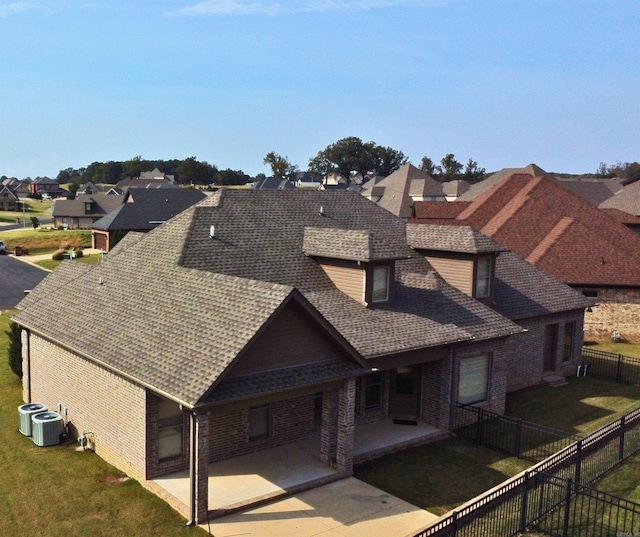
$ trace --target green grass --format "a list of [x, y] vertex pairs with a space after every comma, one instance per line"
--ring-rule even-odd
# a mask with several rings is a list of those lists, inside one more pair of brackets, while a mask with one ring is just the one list
[[124, 475], [91, 452], [76, 451], [77, 445], [73, 443], [45, 448], [39, 447], [18, 432], [18, 406], [22, 404], [20, 380], [9, 370], [6, 355], [7, 339], [5, 334], [9, 321], [6, 313], [0, 316], [0, 432], [0, 534], [15, 536], [77, 537], [89, 535], [102, 537], [123, 536], [189, 536], [206, 535], [201, 529], [184, 527], [185, 520], [160, 499], [143, 488], [136, 481], [123, 479]]
[[[91, 255], [84, 255], [83, 257], [74, 259], [73, 262], [88, 264], [96, 264], [100, 262], [101, 258], [100, 254], [95, 254]], [[35, 264], [45, 269], [49, 270], [53, 270], [63, 261], [58, 261], [51, 259], [43, 259], [45, 260], [36, 261]]]
[[588, 348], [616, 354], [621, 354], [626, 356], [640, 358], [640, 344], [636, 343], [620, 342], [616, 343], [612, 342], [600, 342], [593, 344], [587, 344]]
[[32, 229], [34, 228], [26, 228], [22, 230], [0, 232], [0, 240], [3, 240], [6, 245], [8, 250], [12, 251], [14, 247], [20, 246], [28, 249], [31, 254], [38, 252], [50, 250], [55, 250], [69, 245], [73, 247], [91, 247], [91, 230], [55, 230], [44, 228]]
[[[480, 447], [461, 439], [451, 439], [408, 450], [355, 467], [356, 477], [437, 515], [443, 514], [531, 466], [529, 462], [513, 458], [488, 448]], [[568, 378], [569, 385], [557, 388], [540, 385], [507, 395], [507, 414], [550, 427], [581, 435], [586, 435], [640, 406], [638, 387], [620, 384], [604, 379], [588, 377]], [[620, 482], [628, 481], [630, 485], [638, 483], [638, 467], [630, 464], [621, 470]]]
[[640, 453], [637, 456], [631, 457], [598, 480], [590, 485], [592, 487], [602, 491], [640, 504]]
[[20, 198], [25, 204], [25, 211], [0, 211], [0, 221], [12, 223], [16, 223], [16, 219], [19, 219], [20, 223], [25, 223], [30, 226], [31, 222], [30, 218], [33, 216], [40, 218], [41, 217], [51, 217], [51, 211], [53, 203], [51, 201], [30, 199], [31, 198], [24, 199]]

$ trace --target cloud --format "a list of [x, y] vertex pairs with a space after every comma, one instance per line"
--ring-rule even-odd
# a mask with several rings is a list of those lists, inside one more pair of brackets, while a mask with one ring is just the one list
[[35, 3], [22, 1], [18, 1], [16, 2], [0, 2], [0, 18], [4, 18], [13, 14], [35, 9], [38, 7]]
[[343, 1], [333, 0], [303, 0], [296, 2], [289, 2], [241, 0], [204, 0], [199, 3], [172, 11], [169, 15], [186, 16], [244, 15], [268, 15], [340, 11], [363, 11], [382, 8], [399, 7], [434, 7], [448, 4], [451, 0], [347, 0]]

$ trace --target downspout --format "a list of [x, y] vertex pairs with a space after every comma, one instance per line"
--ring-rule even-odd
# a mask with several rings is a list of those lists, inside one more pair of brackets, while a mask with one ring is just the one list
[[190, 518], [186, 525], [188, 526], [192, 526], [196, 525], [196, 520], [197, 516], [196, 509], [196, 484], [195, 480], [196, 466], [196, 447], [197, 443], [196, 432], [196, 420], [195, 411], [190, 411], [190, 449], [189, 472], [190, 498]]
[[30, 356], [30, 331], [25, 329], [26, 335], [26, 351], [27, 385], [26, 389], [27, 393], [27, 403], [31, 403], [32, 396], [31, 395], [31, 379]]

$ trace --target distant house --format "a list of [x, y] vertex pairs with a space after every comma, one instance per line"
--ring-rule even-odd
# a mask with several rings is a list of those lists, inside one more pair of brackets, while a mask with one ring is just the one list
[[24, 198], [29, 196], [30, 192], [28, 185], [14, 178], [8, 178], [3, 180], [1, 184], [11, 189], [12, 192], [19, 198]]
[[558, 182], [547, 177], [516, 174], [502, 179], [467, 202], [437, 203], [416, 203], [414, 223], [446, 224], [471, 226], [511, 249], [516, 254], [561, 281], [580, 291], [598, 303], [585, 317], [585, 330], [587, 337], [600, 340], [609, 338], [614, 331], [633, 341], [640, 341], [640, 326], [637, 321], [640, 317], [640, 236], [629, 228], [628, 224], [596, 207], [582, 197], [566, 189]]
[[64, 199], [59, 199], [55, 201], [52, 214], [54, 227], [69, 229], [91, 229], [93, 224], [108, 214], [124, 202], [124, 196], [113, 196], [102, 193], [98, 193], [90, 195], [81, 195], [72, 200]]
[[86, 182], [78, 188], [76, 192], [76, 196], [81, 195], [90, 195], [103, 192], [104, 188], [91, 182]]
[[52, 198], [66, 196], [67, 191], [61, 188], [57, 180], [46, 177], [38, 178], [29, 185], [30, 192], [33, 194], [39, 194], [42, 196], [48, 196]]
[[616, 209], [637, 217], [640, 216], [640, 180], [638, 181], [632, 181], [627, 183], [619, 190], [615, 194], [598, 205], [602, 209]]
[[142, 172], [139, 178], [134, 178], [128, 177], [118, 182], [112, 189], [116, 192], [125, 192], [131, 189], [153, 189], [180, 188], [180, 186], [176, 183], [173, 175], [168, 175], [159, 171], [157, 168], [149, 172]]
[[[590, 303], [585, 297], [507, 252], [502, 246], [470, 229], [412, 226], [356, 193], [347, 191], [222, 189], [147, 234], [129, 233], [99, 266], [65, 262], [21, 302], [13, 320], [23, 328], [23, 400], [64, 405], [66, 424], [71, 434], [90, 431], [97, 454], [160, 494], [194, 522], [204, 522], [220, 506], [210, 504], [210, 466], [231, 459], [241, 468], [245, 456], [288, 446], [304, 441], [308, 461], [320, 461], [326, 473], [307, 487], [351, 475], [354, 462], [368, 453], [379, 454], [376, 435], [362, 433], [372, 426], [385, 426], [396, 450], [406, 447], [406, 429], [448, 432], [452, 405], [465, 403], [502, 413], [507, 390], [539, 381], [545, 369], [572, 371], [580, 359], [583, 311]], [[160, 479], [184, 474], [190, 494], [184, 504]]]
[[5, 211], [18, 211], [22, 210], [22, 203], [14, 192], [9, 186], [2, 184], [0, 187], [0, 210]]
[[291, 190], [297, 188], [294, 182], [288, 179], [284, 179], [276, 177], [267, 177], [257, 181], [251, 185], [251, 188], [255, 190], [283, 190], [287, 189]]
[[127, 193], [122, 204], [92, 225], [92, 242], [93, 248], [108, 252], [130, 231], [145, 232], [150, 231], [206, 197], [206, 194], [194, 189], [180, 189], [130, 189]]
[[296, 188], [320, 189], [323, 183], [323, 179], [312, 174], [308, 172], [296, 172], [288, 178], [295, 183]]
[[154, 170], [141, 173], [139, 177], [141, 181], [155, 180], [162, 181], [170, 183], [175, 183], [175, 179], [174, 175], [170, 175], [160, 171], [157, 167]]

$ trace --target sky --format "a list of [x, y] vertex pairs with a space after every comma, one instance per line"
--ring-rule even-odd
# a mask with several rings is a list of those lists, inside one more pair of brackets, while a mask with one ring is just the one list
[[350, 135], [401, 151], [418, 167], [424, 155], [437, 162], [448, 152], [464, 163], [470, 158], [489, 171], [535, 163], [550, 172], [594, 173], [600, 163], [640, 161], [640, 0], [200, 0], [0, 0], [0, 174], [20, 178], [57, 175], [61, 169], [85, 167], [93, 162], [122, 161], [139, 156], [150, 160], [196, 158], [224, 169], [242, 170], [248, 174], [270, 173], [263, 156], [273, 150], [305, 170], [310, 159], [328, 145]]

